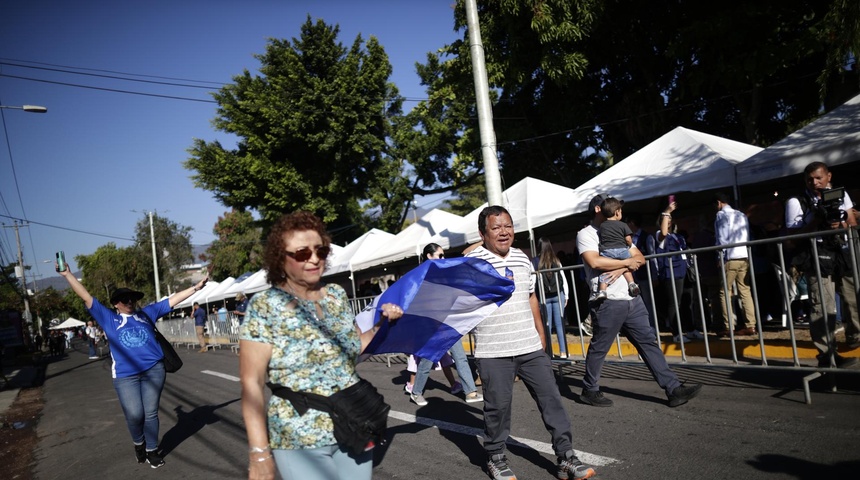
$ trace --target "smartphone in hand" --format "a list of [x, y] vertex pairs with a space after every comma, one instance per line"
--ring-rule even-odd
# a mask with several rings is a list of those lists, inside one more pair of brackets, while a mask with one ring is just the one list
[[67, 264], [65, 260], [65, 256], [63, 251], [60, 251], [56, 253], [57, 270], [59, 272], [63, 272], [67, 270]]
[[671, 204], [675, 202], [676, 201], [675, 196], [674, 194], [670, 194], [668, 197], [668, 203]]

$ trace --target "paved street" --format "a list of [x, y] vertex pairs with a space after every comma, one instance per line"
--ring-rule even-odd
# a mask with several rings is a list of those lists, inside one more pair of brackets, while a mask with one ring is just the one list
[[[616, 404], [611, 408], [597, 408], [577, 403], [575, 398], [581, 388], [581, 365], [567, 367], [560, 387], [573, 423], [575, 447], [583, 460], [594, 465], [601, 479], [655, 479], [720, 478], [771, 479], [854, 478], [860, 464], [860, 374], [838, 376], [839, 392], [827, 392], [828, 379], [813, 381], [813, 405], [804, 404], [799, 372], [786, 373], [692, 367], [677, 367], [682, 380], [705, 383], [703, 394], [687, 405], [670, 410], [663, 394], [642, 365], [609, 365], [605, 370], [602, 389]], [[43, 390], [45, 406], [37, 430], [39, 437], [34, 478], [41, 480], [64, 478], [243, 478], [247, 467], [247, 447], [241, 415], [237, 356], [225, 349], [203, 354], [180, 348], [186, 366], [177, 374], [169, 374], [161, 405], [161, 433], [166, 465], [158, 470], [137, 464], [116, 396], [111, 385], [109, 360], [89, 361], [81, 349], [48, 365]], [[359, 366], [360, 373], [378, 387], [392, 407], [388, 444], [377, 451], [374, 479], [415, 478], [485, 478], [480, 437], [482, 427], [481, 404], [467, 404], [447, 392], [441, 372], [433, 372], [425, 394], [430, 404], [424, 407], [413, 405], [402, 391], [406, 366], [396, 359], [390, 367], [380, 356]], [[521, 479], [552, 478], [555, 459], [539, 414], [525, 387], [519, 382], [515, 389], [515, 408], [509, 457], [512, 468]]]

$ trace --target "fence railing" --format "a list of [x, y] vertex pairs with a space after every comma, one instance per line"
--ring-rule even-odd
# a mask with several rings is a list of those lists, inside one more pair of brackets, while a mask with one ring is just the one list
[[[663, 257], [688, 256], [688, 266], [696, 273], [691, 288], [693, 322], [704, 334], [704, 354], [696, 357], [696, 365], [726, 366], [726, 359], [735, 367], [763, 367], [784, 368], [813, 372], [802, 381], [809, 403], [808, 382], [824, 373], [836, 373], [835, 347], [830, 349], [830, 367], [819, 367], [817, 360], [811, 365], [802, 365], [791, 304], [799, 298], [792, 280], [790, 246], [808, 245], [813, 269], [803, 274], [819, 279], [823, 276], [818, 255], [823, 240], [837, 239], [847, 253], [849, 270], [840, 274], [851, 279], [854, 291], [841, 293], [857, 296], [860, 291], [858, 256], [858, 234], [855, 228], [807, 233], [719, 246], [696, 248], [675, 252], [647, 255], [645, 267], [648, 281], [640, 285], [640, 289], [647, 289], [650, 294], [642, 297], [650, 299], [649, 312], [659, 347], [663, 348], [660, 332], [662, 322], [657, 318], [658, 306], [667, 306], [675, 309], [675, 329], [683, 334], [681, 304], [682, 292], [671, 286], [672, 299], [661, 301], [653, 286], [657, 276], [652, 260]], [[701, 257], [716, 256], [719, 263], [717, 269], [719, 284], [715, 287], [733, 291], [732, 285], [727, 289], [725, 262], [720, 252], [732, 247], [742, 247], [746, 249], [749, 265], [750, 286], [754, 305], [755, 326], [759, 358], [738, 358], [739, 343], [750, 343], [736, 338], [733, 327], [728, 329], [729, 351], [727, 359], [713, 349], [713, 341], [725, 346], [725, 341], [709, 335], [708, 316], [715, 322], [721, 322], [722, 308], [729, 312], [730, 326], [732, 316], [743, 319], [741, 307], [733, 302], [733, 295], [725, 295], [725, 305], [705, 305], [707, 294], [699, 264]], [[582, 359], [587, 351], [586, 339], [589, 316], [588, 308], [582, 304], [583, 296], [577, 295], [576, 287], [586, 281], [578, 278], [585, 266], [577, 265], [559, 268], [547, 269], [538, 272], [558, 272], [565, 276], [571, 288], [570, 299], [574, 307], [567, 310], [573, 316], [571, 324], [576, 330]], [[762, 318], [761, 298], [763, 293], [779, 296], [778, 301], [781, 308], [770, 322]], [[765, 328], [788, 330], [788, 348], [784, 348], [785, 340], [765, 339]], [[691, 361], [686, 342], [677, 342], [682, 364]], [[546, 293], [542, 275], [538, 275], [538, 295], [542, 305], [546, 303]], [[808, 283], [818, 289], [818, 298], [825, 298], [824, 282], [816, 281]], [[625, 360], [620, 335], [616, 340], [616, 350], [620, 360]], [[823, 320], [809, 319], [813, 322], [828, 321], [833, 312], [822, 307]], [[552, 345], [552, 333], [545, 318], [545, 332], [548, 345]], [[832, 329], [826, 329], [827, 344], [834, 345]], [[560, 366], [577, 360], [557, 358], [553, 360]], [[858, 312], [842, 311], [843, 319], [849, 319]], [[771, 256], [761, 261], [762, 250], [770, 251]], [[670, 276], [674, 277], [673, 262], [668, 261]], [[779, 352], [773, 359], [769, 359], [769, 352]], [[566, 351], [572, 351], [565, 335]], [[779, 358], [779, 365], [771, 365], [770, 361]], [[783, 348], [767, 349], [772, 344]], [[860, 372], [840, 369], [839, 372]], [[776, 285], [761, 283], [776, 281]], [[804, 347], [809, 348], [811, 343], [804, 343]]]

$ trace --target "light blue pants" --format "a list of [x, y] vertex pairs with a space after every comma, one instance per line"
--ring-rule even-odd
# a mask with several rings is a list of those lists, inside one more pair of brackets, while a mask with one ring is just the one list
[[547, 297], [545, 307], [546, 311], [547, 333], [550, 338], [554, 330], [556, 334], [559, 347], [560, 353], [567, 354], [566, 338], [563, 320], [563, 312], [564, 308], [563, 299], [563, 294], [551, 297]]
[[[477, 390], [462, 343], [460, 338], [450, 349], [449, 352], [453, 360], [465, 394], [473, 393]], [[422, 358], [417, 368], [415, 381], [412, 391], [414, 395], [422, 395], [433, 364], [432, 361]]]
[[137, 445], [145, 443], [147, 451], [153, 451], [158, 447], [159, 425], [158, 411], [160, 398], [165, 382], [166, 374], [163, 362], [160, 361], [146, 371], [132, 376], [113, 379], [113, 385], [117, 393], [133, 442]]
[[370, 480], [372, 475], [373, 459], [372, 450], [365, 452], [357, 457], [350, 456], [347, 451], [335, 445], [320, 448], [291, 450], [279, 449], [272, 450], [274, 459], [282, 479], [287, 480]]

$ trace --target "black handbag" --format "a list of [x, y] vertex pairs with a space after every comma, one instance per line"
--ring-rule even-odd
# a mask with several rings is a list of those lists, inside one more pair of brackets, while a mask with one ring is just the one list
[[272, 390], [272, 394], [289, 401], [301, 416], [310, 408], [330, 414], [334, 425], [334, 436], [338, 443], [346, 448], [351, 455], [356, 456], [384, 443], [390, 406], [384, 402], [384, 398], [369, 381], [362, 379], [359, 382], [328, 397], [306, 392], [296, 392], [282, 385], [267, 382], [267, 386]]
[[147, 319], [153, 326], [155, 337], [163, 352], [163, 360], [166, 372], [171, 373], [175, 373], [184, 365], [180, 357], [172, 345], [160, 332], [157, 328], [155, 322], [142, 310], [138, 312]]

